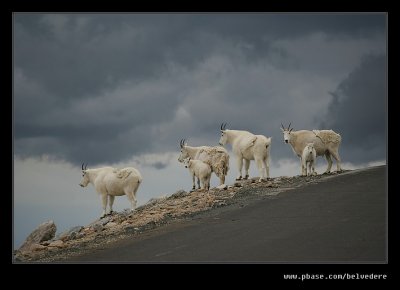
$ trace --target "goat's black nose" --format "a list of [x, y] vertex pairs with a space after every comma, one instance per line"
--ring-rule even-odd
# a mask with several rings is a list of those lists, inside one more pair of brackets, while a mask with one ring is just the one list
[[285, 143], [288, 143], [288, 140], [285, 140]]

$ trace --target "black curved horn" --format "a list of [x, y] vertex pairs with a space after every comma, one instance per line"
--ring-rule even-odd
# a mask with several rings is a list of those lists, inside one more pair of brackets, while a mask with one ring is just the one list
[[83, 172], [84, 169], [83, 167], [84, 165], [84, 163], [83, 162], [81, 167]]
[[86, 163], [84, 171], [85, 170], [87, 169], [87, 164]]
[[181, 139], [180, 142], [180, 146], [182, 149], [183, 145], [183, 139]]
[[221, 123], [220, 128], [220, 130], [223, 130], [223, 124], [225, 123]]
[[285, 129], [283, 125], [281, 121], [281, 126], [284, 131]]
[[291, 123], [290, 121], [288, 128], [287, 128], [289, 131], [291, 124]]

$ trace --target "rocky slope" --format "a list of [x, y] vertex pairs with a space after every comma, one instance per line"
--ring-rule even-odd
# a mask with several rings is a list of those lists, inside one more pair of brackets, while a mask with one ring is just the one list
[[211, 189], [207, 192], [202, 190], [191, 192], [179, 191], [169, 196], [151, 200], [146, 204], [138, 208], [133, 212], [127, 210], [109, 215], [86, 226], [80, 226], [72, 228], [55, 237], [55, 225], [50, 221], [44, 223], [31, 233], [21, 248], [14, 252], [14, 262], [48, 262], [63, 261], [69, 257], [102, 247], [107, 244], [123, 238], [133, 238], [147, 230], [178, 220], [192, 217], [198, 213], [234, 204], [253, 197], [276, 195], [280, 192], [309, 183], [318, 182], [337, 173], [326, 175], [320, 175], [308, 177], [297, 176], [293, 177], [279, 177], [260, 183], [257, 178], [235, 182], [235, 184], [220, 189], [216, 188]]

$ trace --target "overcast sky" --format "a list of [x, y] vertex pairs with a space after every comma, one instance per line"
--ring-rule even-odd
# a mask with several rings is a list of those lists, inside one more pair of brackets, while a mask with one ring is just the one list
[[[298, 161], [289, 146], [283, 143], [279, 126], [291, 122], [294, 129], [333, 129], [343, 137], [340, 152], [343, 162], [350, 168], [386, 162], [386, 14], [89, 14], [14, 14], [13, 50], [14, 54], [14, 213], [15, 244], [19, 245], [29, 232], [46, 218], [53, 218], [60, 229], [94, 220], [101, 212], [101, 204], [92, 186], [83, 190], [79, 187], [81, 162], [86, 162], [92, 167], [105, 165], [118, 166], [133, 165], [143, 173], [144, 182], [138, 193], [139, 204], [153, 197], [172, 193], [180, 188], [190, 189], [190, 176], [177, 161], [180, 139], [187, 138], [190, 146], [216, 145], [219, 139], [219, 125], [226, 121], [229, 129], [241, 129], [272, 137], [271, 176], [300, 174]], [[116, 198], [117, 209], [129, 208], [129, 203], [125, 197]], [[231, 154], [231, 169], [227, 180], [232, 182], [236, 174], [235, 162]], [[324, 171], [326, 162], [320, 158], [318, 163]]]

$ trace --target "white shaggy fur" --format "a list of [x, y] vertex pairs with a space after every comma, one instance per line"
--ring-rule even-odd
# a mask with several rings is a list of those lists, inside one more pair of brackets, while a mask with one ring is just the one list
[[210, 186], [211, 168], [208, 164], [200, 160], [190, 159], [192, 158], [185, 158], [184, 163], [185, 167], [188, 168], [192, 176], [193, 184], [193, 191], [195, 188], [195, 177], [199, 178], [198, 179], [198, 187], [200, 190], [200, 180], [201, 182], [201, 188], [204, 189], [209, 190]]
[[189, 146], [181, 139], [181, 152], [178, 161], [183, 162], [187, 158], [195, 159], [200, 160], [208, 164], [211, 168], [212, 172], [214, 172], [220, 180], [220, 185], [225, 184], [225, 177], [229, 170], [229, 155], [225, 148], [218, 146], [203, 146], [195, 147]]
[[83, 177], [79, 185], [82, 187], [86, 187], [90, 183], [94, 186], [97, 192], [101, 195], [103, 210], [102, 217], [106, 215], [107, 199], [108, 196], [110, 213], [113, 211], [112, 208], [115, 196], [119, 196], [126, 195], [131, 203], [131, 210], [133, 211], [136, 206], [136, 193], [140, 184], [141, 184], [143, 179], [139, 171], [133, 167], [129, 167], [122, 169], [118, 169], [110, 167], [104, 167], [102, 168], [82, 170]]
[[236, 158], [239, 173], [236, 180], [242, 179], [242, 175], [243, 159], [245, 162], [245, 179], [249, 178], [249, 168], [251, 160], [255, 160], [260, 174], [259, 182], [265, 179], [265, 177], [269, 178], [269, 162], [271, 143], [271, 138], [268, 138], [262, 135], [255, 135], [247, 131], [235, 130], [227, 130], [221, 127], [221, 136], [219, 144], [223, 146], [227, 144], [232, 144], [232, 150]]
[[315, 131], [304, 130], [294, 131], [290, 126], [286, 129], [282, 126], [281, 130], [284, 138], [284, 142], [290, 144], [294, 153], [300, 158], [300, 162], [302, 169], [302, 175], [304, 170], [302, 159], [302, 154], [305, 147], [308, 143], [313, 143], [316, 151], [316, 156], [321, 156], [325, 155], [325, 157], [328, 163], [328, 166], [325, 173], [329, 173], [331, 169], [332, 165], [332, 161], [331, 156], [336, 160], [337, 168], [337, 172], [341, 171], [341, 160], [338, 152], [341, 141], [341, 136], [332, 130], [313, 130]]
[[316, 174], [315, 170], [316, 154], [315, 148], [313, 143], [308, 143], [303, 150], [302, 157], [303, 166], [302, 167], [302, 174], [303, 176], [314, 175]]

